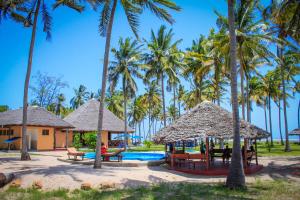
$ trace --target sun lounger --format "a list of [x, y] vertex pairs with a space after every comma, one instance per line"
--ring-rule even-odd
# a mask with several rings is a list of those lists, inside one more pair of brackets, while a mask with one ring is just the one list
[[123, 148], [120, 149], [114, 152], [110, 153], [106, 153], [101, 155], [104, 161], [110, 161], [110, 158], [113, 157], [117, 157], [118, 161], [118, 162], [122, 161], [122, 159], [123, 157], [121, 153], [125, 151], [125, 149]]
[[79, 152], [73, 147], [71, 148], [67, 148], [68, 153], [67, 153], [69, 160], [71, 155], [72, 156], [74, 157], [74, 160], [77, 160], [77, 156], [81, 157], [83, 161], [85, 154], [84, 152]]

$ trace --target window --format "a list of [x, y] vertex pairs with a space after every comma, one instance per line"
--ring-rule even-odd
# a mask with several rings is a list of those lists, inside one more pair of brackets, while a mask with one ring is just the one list
[[46, 136], [49, 135], [49, 130], [48, 129], [44, 129], [43, 131], [42, 129], [42, 135]]

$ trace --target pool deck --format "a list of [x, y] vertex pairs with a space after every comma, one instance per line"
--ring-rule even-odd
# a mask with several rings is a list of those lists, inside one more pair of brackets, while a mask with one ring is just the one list
[[[104, 166], [115, 167], [134, 167], [151, 166], [158, 166], [164, 163], [166, 161], [162, 160], [148, 161], [130, 160], [123, 160], [122, 162], [114, 161], [102, 161], [102, 165]], [[68, 159], [68, 157], [58, 157], [57, 160], [68, 163], [73, 164], [92, 165], [94, 164], [94, 159], [89, 159], [85, 158], [84, 160], [78, 160]]]

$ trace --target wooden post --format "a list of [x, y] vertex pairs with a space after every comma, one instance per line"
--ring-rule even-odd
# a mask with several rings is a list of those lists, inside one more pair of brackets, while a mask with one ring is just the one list
[[247, 145], [248, 139], [244, 138], [244, 153], [243, 151], [244, 157], [244, 168], [247, 168]]
[[257, 144], [257, 138], [255, 138], [255, 153], [256, 159], [255, 157], [256, 161], [256, 165], [258, 165], [258, 157]]
[[209, 139], [207, 136], [206, 141], [206, 149], [205, 153], [206, 159], [206, 167], [208, 170], [209, 166]]
[[54, 137], [54, 143], [53, 141], [54, 148], [52, 149], [56, 150], [56, 128], [54, 128], [53, 139]]
[[167, 149], [167, 143], [165, 143], [165, 162], [167, 162], [167, 158], [168, 154]]
[[68, 133], [69, 129], [67, 129], [66, 132], [66, 148], [68, 148]]

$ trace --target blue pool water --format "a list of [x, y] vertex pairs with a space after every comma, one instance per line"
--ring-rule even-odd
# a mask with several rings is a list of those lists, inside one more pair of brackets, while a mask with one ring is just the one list
[[[160, 160], [165, 158], [165, 154], [163, 153], [157, 153], [139, 152], [122, 152], [123, 158], [123, 160], [132, 160], [149, 161]], [[85, 158], [94, 159], [95, 159], [95, 154], [94, 152], [90, 152], [85, 154]], [[114, 159], [113, 157], [112, 160]]]

